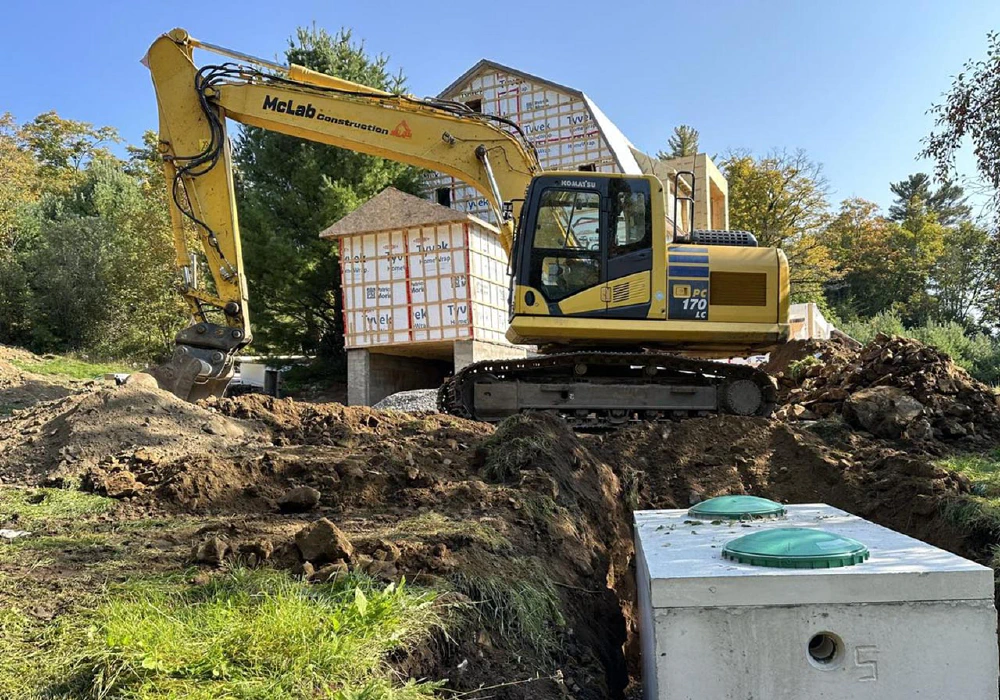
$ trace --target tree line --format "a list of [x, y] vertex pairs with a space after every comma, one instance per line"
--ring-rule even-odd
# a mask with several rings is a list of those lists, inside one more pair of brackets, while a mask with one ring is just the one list
[[[879, 328], [935, 340], [985, 379], [999, 379], [988, 370], [1000, 357], [995, 336], [1000, 323], [1000, 252], [996, 217], [972, 211], [966, 190], [994, 204], [992, 214], [1000, 211], [1000, 126], [1000, 41], [991, 33], [987, 59], [970, 62], [934, 111], [937, 123], [922, 152], [937, 164], [933, 175], [917, 172], [888, 185], [896, 199], [886, 212], [865, 199], [852, 198], [834, 205], [820, 164], [803, 151], [777, 151], [761, 154], [731, 149], [715, 158], [729, 180], [731, 228], [753, 231], [762, 245], [782, 247], [790, 260], [794, 301], [816, 301], [839, 325], [862, 337]], [[0, 300], [0, 343], [23, 345], [40, 352], [79, 352], [99, 358], [157, 359], [169, 350], [174, 332], [186, 322], [176, 283], [164, 184], [153, 132], [146, 134], [143, 143], [122, 148], [120, 136], [112, 127], [97, 127], [48, 112], [19, 125], [9, 113], [0, 117]], [[255, 352], [319, 354], [328, 370], [342, 371], [344, 355], [338, 250], [316, 234], [388, 185], [419, 194], [422, 173], [415, 168], [246, 126], [233, 133], [234, 173], [255, 331]], [[314, 27], [298, 30], [285, 51], [287, 61], [392, 92], [405, 91], [404, 75], [390, 71], [386, 57], [372, 54], [346, 30], [333, 34]], [[685, 156], [698, 152], [698, 130], [686, 125], [677, 128], [659, 158]], [[958, 184], [954, 166], [954, 151], [971, 138], [977, 158], [978, 178]]]
[[741, 151], [726, 154], [719, 165], [729, 180], [731, 228], [753, 231], [762, 245], [783, 248], [791, 264], [792, 302], [816, 302], [838, 327], [861, 340], [868, 340], [877, 332], [908, 335], [942, 347], [982, 380], [1000, 381], [1000, 345], [994, 337], [1000, 321], [1000, 242], [993, 220], [975, 216], [962, 187], [947, 178], [936, 184], [928, 174], [918, 172], [888, 185], [895, 198], [886, 212], [872, 202], [855, 196], [831, 207], [821, 166], [801, 151], [772, 153], [758, 157]]
[[20, 126], [9, 113], [0, 115], [0, 258], [0, 342], [28, 347], [40, 352], [78, 352], [100, 358], [152, 359], [162, 353], [183, 321], [183, 307], [175, 289], [175, 274], [162, 171], [151, 131], [142, 145], [126, 147], [127, 158], [116, 157], [109, 148], [122, 140], [114, 129], [63, 118], [49, 111]]

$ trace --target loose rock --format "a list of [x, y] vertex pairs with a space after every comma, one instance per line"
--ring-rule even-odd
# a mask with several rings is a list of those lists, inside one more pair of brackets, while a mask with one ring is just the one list
[[193, 558], [196, 562], [207, 564], [214, 566], [220, 566], [223, 562], [230, 548], [228, 544], [220, 538], [216, 537], [212, 537], [205, 541], [195, 545], [193, 552]]
[[278, 499], [278, 509], [284, 513], [293, 513], [306, 512], [316, 507], [320, 501], [321, 495], [320, 491], [314, 488], [306, 486], [302, 486], [291, 489]]
[[345, 534], [330, 520], [324, 518], [302, 528], [295, 536], [295, 542], [303, 559], [308, 561], [319, 562], [331, 562], [339, 559], [350, 561], [353, 554], [353, 547]]

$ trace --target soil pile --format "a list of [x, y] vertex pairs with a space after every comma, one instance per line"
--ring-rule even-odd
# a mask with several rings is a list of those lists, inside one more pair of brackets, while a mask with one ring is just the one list
[[93, 382], [89, 390], [54, 401], [40, 403], [0, 422], [0, 477], [51, 484], [66, 483], [100, 463], [112, 463], [122, 454], [142, 449], [144, 453], [159, 458], [184, 455], [221, 453], [265, 439], [255, 427], [242, 424], [208, 409], [189, 404], [168, 393], [141, 383], [133, 383], [120, 387], [102, 387]]
[[630, 501], [640, 508], [685, 508], [710, 497], [729, 494], [757, 495], [786, 503], [826, 503], [945, 548], [960, 552], [963, 541], [942, 514], [942, 504], [972, 489], [966, 477], [935, 467], [931, 456], [917, 453], [893, 442], [876, 440], [835, 418], [801, 426], [753, 417], [722, 416], [687, 420], [666, 427], [639, 425], [602, 438], [594, 450], [607, 462], [618, 465]]
[[[912, 339], [880, 335], [858, 351], [848, 353], [840, 343], [808, 343], [789, 349], [781, 359], [787, 368], [776, 374], [784, 391], [785, 406], [777, 411], [777, 418], [792, 421], [805, 421], [841, 414], [853, 425], [885, 438], [906, 438], [913, 441], [952, 441], [963, 438], [994, 441], [1000, 433], [1000, 407], [993, 391], [953, 363], [947, 354]], [[790, 359], [793, 350], [802, 353], [797, 362]]]
[[27, 351], [7, 346], [0, 345], [0, 418], [16, 411], [24, 409], [40, 402], [58, 399], [73, 393], [80, 383], [46, 376], [27, 371], [12, 363], [30, 366], [30, 363], [37, 362], [42, 359]]
[[221, 522], [192, 531], [181, 544], [182, 565], [245, 562], [283, 567], [317, 582], [344, 570], [357, 570], [387, 581], [401, 579], [454, 591], [458, 604], [474, 612], [463, 628], [394, 662], [414, 677], [449, 678], [449, 688], [462, 692], [509, 681], [499, 698], [618, 698], [630, 680], [624, 649], [629, 633], [634, 584], [629, 573], [631, 550], [630, 530], [615, 471], [592, 455], [561, 420], [545, 416], [518, 419], [498, 428], [445, 415], [416, 416], [334, 404], [306, 404], [253, 395], [189, 405], [153, 388], [126, 385], [44, 406], [5, 425], [0, 456], [11, 479], [17, 466], [32, 468], [24, 480], [80, 473], [84, 488], [119, 500], [118, 518], [202, 518]]

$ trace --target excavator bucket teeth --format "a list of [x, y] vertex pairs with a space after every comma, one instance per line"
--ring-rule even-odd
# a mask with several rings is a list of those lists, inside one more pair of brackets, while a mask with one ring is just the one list
[[249, 341], [240, 330], [212, 323], [202, 323], [182, 330], [177, 337], [174, 352], [170, 360], [145, 371], [155, 378], [160, 388], [173, 394], [185, 401], [194, 402], [210, 396], [222, 397], [234, 375], [235, 353]]
[[222, 397], [233, 376], [231, 360], [228, 371], [220, 375], [214, 375], [212, 364], [189, 354], [175, 352], [172, 358], [164, 364], [144, 370], [155, 378], [160, 389], [167, 391], [188, 402], [195, 402], [210, 396]]

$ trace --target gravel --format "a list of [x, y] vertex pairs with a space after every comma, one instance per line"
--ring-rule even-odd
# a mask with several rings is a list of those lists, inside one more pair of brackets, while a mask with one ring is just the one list
[[405, 412], [421, 412], [428, 411], [437, 412], [437, 389], [422, 389], [395, 393], [383, 399], [372, 407], [381, 410], [395, 410]]

